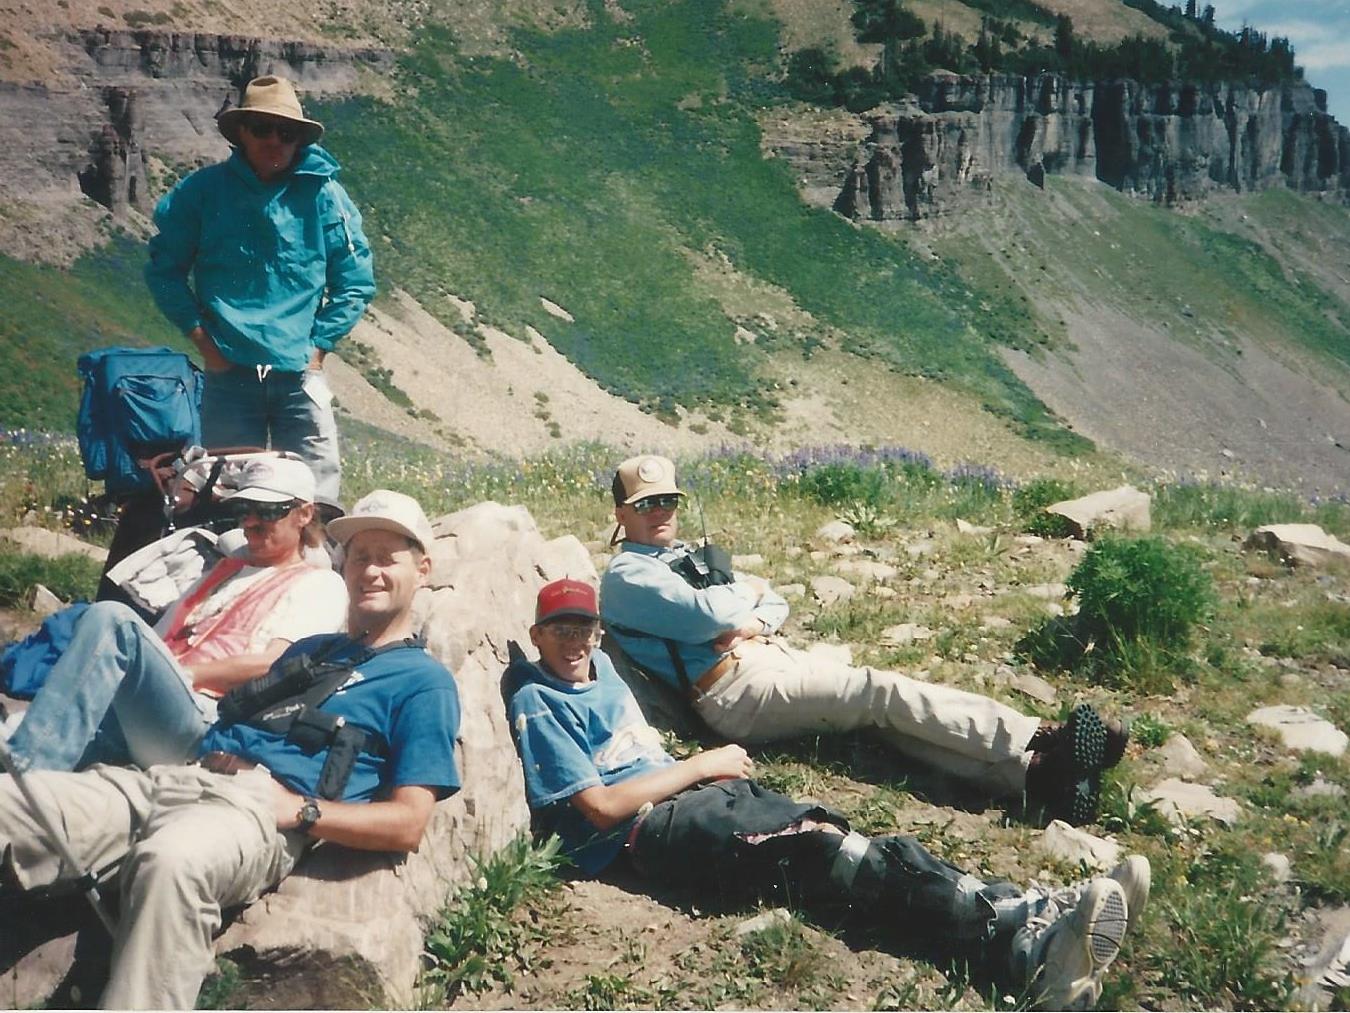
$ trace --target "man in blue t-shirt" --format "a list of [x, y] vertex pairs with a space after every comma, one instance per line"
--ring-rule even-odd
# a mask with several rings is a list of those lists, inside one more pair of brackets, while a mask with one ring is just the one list
[[[50, 825], [58, 828], [82, 869], [64, 867], [10, 775], [0, 776], [0, 887], [30, 889], [72, 879], [84, 869], [103, 870], [120, 862], [121, 916], [116, 926], [110, 981], [100, 1000], [108, 1008], [192, 1008], [202, 980], [213, 966], [211, 939], [220, 926], [222, 908], [250, 902], [285, 878], [314, 839], [366, 850], [407, 852], [418, 848], [435, 802], [460, 788], [453, 750], [460, 720], [455, 680], [413, 637], [412, 602], [430, 570], [431, 527], [417, 501], [398, 493], [377, 490], [328, 528], [345, 547], [344, 577], [349, 595], [347, 633], [299, 640], [272, 668], [271, 676], [302, 657], [326, 673], [332, 695], [308, 703], [319, 712], [289, 725], [274, 713], [291, 710], [284, 698], [256, 713], [244, 707], [208, 729], [196, 764], [156, 766], [144, 771], [98, 765], [82, 773], [31, 773], [25, 776]], [[329, 729], [329, 737], [314, 739], [315, 729]]]
[[754, 764], [742, 746], [728, 745], [676, 761], [667, 753], [598, 643], [599, 613], [595, 589], [579, 581], [561, 579], [540, 590], [530, 639], [541, 655], [538, 664], [517, 658], [507, 671], [511, 719], [537, 834], [558, 833], [565, 851], [582, 873], [593, 876], [622, 857], [641, 875], [722, 895], [729, 889], [750, 889], [762, 895], [778, 892], [805, 906], [846, 904], [865, 917], [908, 928], [910, 933], [980, 951], [1040, 1008], [1085, 1009], [1100, 997], [1103, 973], [1146, 904], [1151, 876], [1147, 859], [1133, 855], [1108, 876], [1056, 890], [1021, 890], [1006, 882], [987, 883], [933, 856], [911, 837], [889, 836], [871, 839], [850, 831], [846, 817], [826, 806], [796, 802], [748, 779]]

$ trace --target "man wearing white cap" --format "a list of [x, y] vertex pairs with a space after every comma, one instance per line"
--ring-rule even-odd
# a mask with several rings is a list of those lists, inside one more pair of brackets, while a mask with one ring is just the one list
[[329, 569], [313, 567], [303, 558], [307, 539], [313, 541], [314, 477], [304, 461], [271, 456], [251, 462], [224, 504], [238, 516], [246, 544], [243, 554], [222, 559], [186, 591], [151, 630], [131, 609], [117, 602], [95, 602], [79, 619], [72, 639], [9, 739], [9, 747], [20, 770], [74, 770], [96, 763], [149, 765], [186, 759], [216, 715], [216, 699], [236, 685], [260, 676], [296, 639], [340, 630], [348, 602], [342, 579]]
[[204, 361], [203, 440], [210, 446], [260, 446], [299, 452], [313, 467], [321, 500], [338, 501], [340, 466], [330, 391], [322, 371], [323, 357], [353, 328], [375, 292], [371, 254], [358, 211], [337, 179], [339, 163], [319, 145], [323, 124], [305, 117], [291, 82], [269, 75], [249, 82], [241, 103], [218, 114], [218, 129], [235, 149], [228, 160], [193, 172], [160, 200], [154, 216], [159, 232], [151, 241], [146, 280], [160, 310], [193, 341]]
[[625, 653], [641, 666], [684, 695], [711, 729], [735, 742], [751, 744], [794, 736], [874, 728], [898, 752], [999, 795], [1026, 793], [1029, 801], [1076, 825], [1094, 821], [1099, 813], [1101, 774], [1120, 760], [1128, 737], [1121, 725], [1103, 720], [1090, 705], [1080, 705], [1063, 725], [1042, 721], [986, 696], [867, 667], [847, 665], [790, 647], [776, 634], [788, 616], [788, 604], [761, 579], [719, 570], [678, 537], [677, 512], [684, 494], [677, 484], [674, 464], [664, 456], [642, 455], [621, 463], [612, 483], [615, 516], [625, 540], [602, 577], [601, 602], [605, 624]]
[[[416, 500], [382, 491], [360, 502], [330, 530], [345, 545], [348, 633], [311, 637], [295, 644], [264, 677], [235, 690], [221, 702], [221, 717], [200, 743], [197, 763], [132, 770], [99, 765], [81, 773], [29, 773], [34, 795], [82, 869], [120, 863], [117, 875], [122, 905], [116, 926], [109, 983], [99, 1003], [107, 1009], [193, 1008], [201, 982], [214, 966], [212, 946], [223, 908], [251, 902], [287, 876], [313, 840], [364, 850], [408, 852], [418, 847], [436, 801], [459, 790], [454, 751], [460, 712], [455, 680], [413, 637], [412, 600], [429, 572], [430, 526]], [[0, 776], [0, 886], [40, 889], [78, 876], [61, 862], [11, 776]]]

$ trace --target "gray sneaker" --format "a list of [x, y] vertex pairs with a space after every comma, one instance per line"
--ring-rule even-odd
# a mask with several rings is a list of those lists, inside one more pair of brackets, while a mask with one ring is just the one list
[[1084, 886], [1068, 888], [1035, 901], [1035, 911], [1010, 942], [1014, 974], [1026, 985], [1034, 1009], [1083, 1010], [1091, 1008], [1101, 995], [1103, 974], [1118, 952], [1128, 927], [1128, 905], [1124, 888], [1117, 880], [1105, 877], [1092, 880]]
[[[1149, 899], [1151, 883], [1151, 867], [1146, 857], [1134, 853], [1128, 856], [1105, 876], [1120, 884], [1125, 894], [1128, 910], [1128, 932], [1134, 932]], [[1083, 892], [1092, 881], [1086, 880], [1047, 893], [1062, 910], [1076, 906]]]

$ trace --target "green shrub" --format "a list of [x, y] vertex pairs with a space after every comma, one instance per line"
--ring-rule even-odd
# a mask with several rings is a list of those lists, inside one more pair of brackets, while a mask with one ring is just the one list
[[86, 556], [78, 554], [68, 554], [51, 559], [22, 551], [5, 551], [13, 548], [12, 543], [0, 542], [0, 605], [7, 607], [24, 606], [34, 584], [43, 584], [63, 600], [91, 599], [95, 593], [102, 568], [100, 564]]
[[422, 982], [429, 998], [446, 1003], [462, 992], [478, 993], [498, 982], [511, 984], [516, 966], [528, 969], [530, 945], [542, 938], [541, 929], [516, 918], [519, 907], [544, 900], [556, 884], [554, 871], [560, 863], [558, 838], [554, 837], [538, 847], [523, 835], [491, 857], [473, 862], [478, 875], [444, 908], [425, 938], [425, 956], [430, 965]]
[[1018, 645], [1019, 651], [1041, 668], [1075, 668], [1106, 684], [1130, 684], [1146, 690], [1163, 690], [1171, 684], [1175, 672], [1190, 665], [1187, 653], [1192, 644], [1195, 628], [1212, 613], [1216, 599], [1213, 583], [1191, 552], [1157, 537], [1131, 539], [1108, 537], [1093, 545], [1065, 584], [1079, 598], [1079, 612], [1070, 619], [1051, 619], [1026, 636]]
[[1067, 518], [1046, 513], [1045, 508], [1054, 503], [1077, 497], [1080, 493], [1072, 484], [1062, 480], [1050, 478], [1039, 478], [1019, 487], [1013, 494], [1013, 508], [1022, 530], [1045, 538], [1063, 538], [1072, 535], [1072, 528]]
[[813, 468], [802, 475], [798, 483], [801, 490], [808, 497], [826, 506], [859, 505], [875, 509], [886, 505], [891, 499], [890, 479], [883, 469], [842, 463], [824, 465]]

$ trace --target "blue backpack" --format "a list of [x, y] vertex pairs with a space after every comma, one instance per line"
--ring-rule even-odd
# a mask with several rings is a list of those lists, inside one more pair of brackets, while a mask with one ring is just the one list
[[77, 421], [78, 442], [87, 477], [104, 481], [108, 494], [117, 498], [154, 489], [152, 474], [139, 462], [201, 442], [200, 410], [204, 375], [185, 354], [166, 348], [136, 348], [115, 347], [88, 352], [78, 359], [78, 369], [84, 385]]

